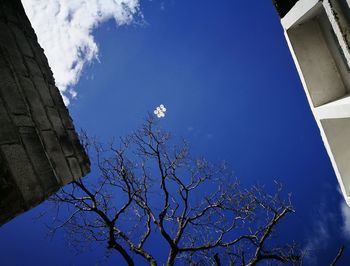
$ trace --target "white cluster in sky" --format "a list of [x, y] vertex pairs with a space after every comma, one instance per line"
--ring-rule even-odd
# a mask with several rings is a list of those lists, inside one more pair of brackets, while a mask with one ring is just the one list
[[154, 114], [159, 118], [164, 118], [165, 116], [165, 114], [167, 110], [163, 104], [159, 105], [161, 106], [156, 107], [155, 111], [154, 109]]
[[140, 8], [139, 0], [22, 0], [26, 12], [38, 37], [38, 41], [44, 50], [55, 78], [56, 84], [62, 94], [66, 104], [69, 104], [69, 100], [68, 95], [73, 98], [77, 95], [72, 86], [76, 85], [79, 80], [83, 67], [94, 59], [98, 59], [98, 47], [92, 34], [93, 30], [102, 23], [110, 19], [114, 19], [117, 25], [124, 25], [132, 23], [135, 17], [140, 15]]

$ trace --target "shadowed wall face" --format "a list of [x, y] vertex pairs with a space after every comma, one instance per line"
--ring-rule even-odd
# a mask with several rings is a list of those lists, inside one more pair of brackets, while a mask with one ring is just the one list
[[0, 225], [21, 213], [40, 203], [62, 186], [90, 172], [90, 162], [78, 138], [68, 111], [56, 86], [54, 79], [43, 50], [37, 42], [37, 38], [25, 13], [20, 0], [0, 0]]

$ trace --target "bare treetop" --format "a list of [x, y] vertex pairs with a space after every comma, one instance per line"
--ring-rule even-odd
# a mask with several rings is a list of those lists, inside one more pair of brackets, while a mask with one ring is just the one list
[[166, 265], [172, 265], [176, 263], [194, 265], [254, 265], [262, 261], [296, 264], [301, 261], [301, 252], [295, 243], [276, 244], [274, 237], [278, 224], [294, 211], [288, 197], [282, 198], [282, 186], [276, 183], [276, 193], [268, 194], [262, 187], [242, 188], [225, 163], [214, 165], [203, 158], [191, 159], [189, 152], [189, 147], [186, 142], [175, 142], [168, 133], [158, 128], [153, 118], [149, 117], [140, 129], [121, 139], [119, 144], [103, 145], [92, 139], [85, 136], [85, 144], [97, 166], [100, 175], [89, 184], [80, 179], [58, 193], [52, 200], [60, 206], [67, 206], [69, 215], [63, 218], [59, 215], [53, 228], [55, 230], [65, 227], [72, 243], [102, 242], [107, 244], [108, 249], [118, 252], [124, 259], [128, 265], [135, 265], [135, 255], [152, 265], [163, 264], [155, 250], [150, 247], [156, 237], [162, 239], [168, 251]]

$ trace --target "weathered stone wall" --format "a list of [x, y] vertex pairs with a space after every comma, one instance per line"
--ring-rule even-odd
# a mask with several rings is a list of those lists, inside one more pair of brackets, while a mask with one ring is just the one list
[[79, 141], [71, 119], [58, 90], [55, 86], [55, 82], [43, 50], [37, 42], [37, 38], [25, 13], [20, 0], [0, 0], [0, 225], [18, 214], [38, 204], [64, 185], [79, 177], [86, 175], [90, 170], [89, 160]]

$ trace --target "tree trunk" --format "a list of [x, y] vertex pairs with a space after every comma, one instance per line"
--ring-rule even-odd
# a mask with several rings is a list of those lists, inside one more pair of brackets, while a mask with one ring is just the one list
[[172, 249], [171, 249], [168, 257], [167, 264], [165, 265], [169, 266], [173, 266], [175, 262], [176, 257], [178, 253], [178, 250]]
[[131, 257], [125, 250], [122, 246], [117, 243], [114, 243], [110, 246], [114, 249], [121, 254], [123, 258], [124, 258], [128, 265], [129, 266], [133, 266], [135, 265], [133, 259]]

